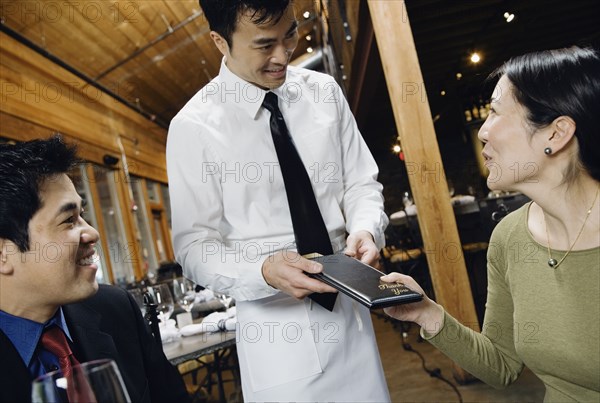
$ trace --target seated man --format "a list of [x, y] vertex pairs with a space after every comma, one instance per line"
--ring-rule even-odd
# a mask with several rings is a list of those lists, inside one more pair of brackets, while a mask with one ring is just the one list
[[47, 334], [54, 334], [63, 341], [65, 336], [76, 361], [80, 363], [100, 359], [112, 359], [117, 363], [132, 402], [185, 402], [189, 400], [182, 378], [166, 358], [160, 345], [156, 343], [136, 304], [126, 291], [116, 287], [96, 284], [95, 247], [99, 233], [82, 218], [82, 201], [67, 174], [76, 162], [74, 149], [66, 146], [58, 136], [47, 140], [38, 140], [14, 145], [0, 144], [0, 357], [0, 402], [31, 402], [31, 381], [38, 376], [59, 368], [59, 359], [43, 346]]

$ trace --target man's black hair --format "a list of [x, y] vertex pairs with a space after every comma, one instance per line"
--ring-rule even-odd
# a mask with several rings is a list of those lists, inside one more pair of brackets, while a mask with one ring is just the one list
[[199, 0], [200, 5], [212, 31], [216, 32], [226, 40], [230, 48], [232, 47], [232, 35], [236, 28], [240, 17], [247, 12], [251, 12], [251, 19], [256, 25], [265, 24], [275, 24], [280, 20], [292, 0]]
[[44, 180], [59, 174], [66, 174], [77, 164], [76, 151], [75, 147], [66, 145], [60, 136], [56, 135], [48, 139], [30, 141], [16, 144], [0, 143], [0, 238], [12, 241], [19, 249], [21, 253], [29, 250], [29, 222], [34, 215], [42, 206], [42, 201], [40, 197], [40, 187]]

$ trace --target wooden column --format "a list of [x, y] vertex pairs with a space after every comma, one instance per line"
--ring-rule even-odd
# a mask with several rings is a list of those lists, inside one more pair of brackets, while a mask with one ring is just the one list
[[[437, 300], [453, 316], [461, 322], [478, 331], [479, 327], [460, 241], [432, 119], [410, 25], [404, 1], [369, 0], [368, 3], [397, 127], [406, 163], [411, 188], [418, 211], [418, 218], [428, 264]], [[468, 380], [470, 375], [455, 365], [455, 377], [459, 382]]]

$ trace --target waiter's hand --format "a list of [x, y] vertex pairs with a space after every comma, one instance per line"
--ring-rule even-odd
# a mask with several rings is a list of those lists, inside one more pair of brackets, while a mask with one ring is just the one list
[[378, 266], [379, 256], [379, 251], [370, 232], [364, 230], [355, 232], [349, 235], [346, 241], [346, 248], [344, 252], [347, 255], [355, 258], [366, 264], [376, 267]]
[[323, 269], [321, 264], [307, 259], [292, 251], [282, 251], [268, 257], [263, 263], [262, 268], [262, 274], [266, 282], [271, 286], [282, 291], [295, 298], [301, 299], [315, 292], [319, 293], [330, 292], [338, 292], [334, 288], [320, 281], [307, 276], [306, 273], [320, 273]]

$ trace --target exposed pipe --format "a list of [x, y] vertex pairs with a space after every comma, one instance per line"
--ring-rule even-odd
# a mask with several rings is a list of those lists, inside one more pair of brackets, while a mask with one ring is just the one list
[[[321, 49], [316, 50], [307, 57], [303, 57], [301, 56], [290, 63], [295, 66], [313, 70], [317, 70], [319, 66], [322, 66], [323, 62], [323, 53]], [[297, 62], [295, 62], [299, 59], [302, 59]]]
[[172, 28], [168, 25], [168, 30], [143, 46], [138, 49], [124, 59], [112, 66], [108, 69], [101, 73], [96, 77], [96, 80], [99, 80], [105, 76], [139, 55], [149, 48], [153, 46], [164, 39], [185, 26], [203, 14], [200, 10], [196, 10], [193, 14], [188, 17]]

